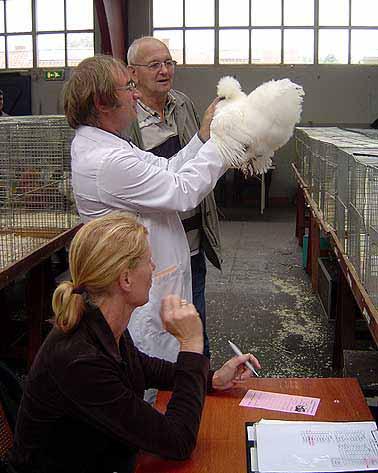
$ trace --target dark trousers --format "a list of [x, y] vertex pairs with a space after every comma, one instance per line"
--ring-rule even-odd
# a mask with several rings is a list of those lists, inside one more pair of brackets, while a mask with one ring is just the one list
[[201, 250], [199, 253], [191, 257], [192, 286], [193, 298], [193, 303], [198, 311], [203, 324], [204, 344], [204, 353], [210, 360], [209, 340], [206, 331], [206, 311], [205, 294], [206, 272], [206, 263], [204, 254]]

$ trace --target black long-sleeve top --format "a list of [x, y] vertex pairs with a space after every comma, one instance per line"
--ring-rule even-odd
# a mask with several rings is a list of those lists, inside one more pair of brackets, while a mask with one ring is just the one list
[[[17, 421], [14, 446], [9, 456], [10, 463], [19, 471], [34, 471], [61, 473], [106, 471], [107, 458], [115, 459], [118, 455], [129, 461], [129, 471], [133, 470], [133, 465], [137, 451], [141, 449], [172, 459], [186, 459], [195, 446], [206, 390], [209, 365], [206, 357], [197, 353], [180, 352], [176, 364], [147, 356], [136, 349], [128, 332], [121, 337], [118, 351], [112, 331], [101, 313], [98, 309], [88, 309], [78, 326], [72, 333], [65, 334], [57, 328], [53, 328], [41, 348], [28, 375]], [[161, 414], [143, 400], [144, 390], [152, 387], [162, 389], [172, 389], [173, 393], [165, 414]]]

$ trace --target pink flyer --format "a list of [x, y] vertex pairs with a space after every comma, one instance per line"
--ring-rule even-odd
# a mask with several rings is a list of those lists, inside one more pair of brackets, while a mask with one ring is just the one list
[[310, 397], [268, 392], [255, 390], [248, 390], [248, 391], [242, 400], [239, 405], [243, 407], [248, 407], [272, 410], [284, 412], [301, 414], [315, 416], [320, 400], [319, 398], [314, 398]]

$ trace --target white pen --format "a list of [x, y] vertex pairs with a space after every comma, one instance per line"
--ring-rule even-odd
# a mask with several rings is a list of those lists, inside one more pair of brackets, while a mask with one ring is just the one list
[[[243, 355], [243, 354], [239, 348], [233, 343], [229, 340], [228, 341], [228, 342], [230, 346], [236, 355], [239, 356]], [[245, 364], [245, 365], [253, 374], [254, 372], [255, 376], [259, 377], [258, 373], [257, 373], [252, 364], [248, 361], [247, 361], [243, 363]]]

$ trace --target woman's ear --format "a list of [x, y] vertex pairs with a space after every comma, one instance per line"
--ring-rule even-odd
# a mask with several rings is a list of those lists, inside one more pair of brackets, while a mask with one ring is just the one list
[[119, 279], [119, 284], [122, 290], [126, 292], [131, 292], [132, 278], [130, 271], [124, 271], [120, 274]]

